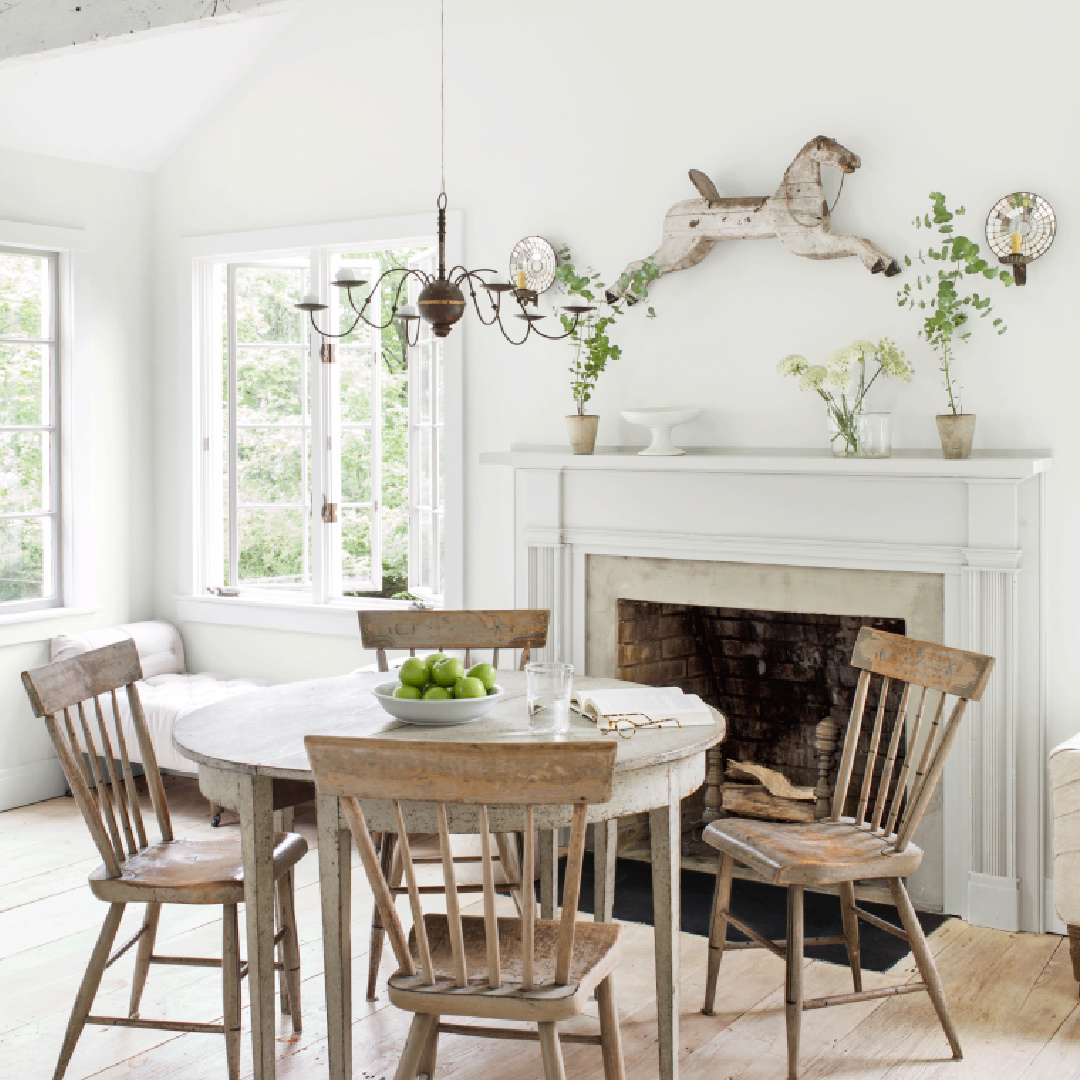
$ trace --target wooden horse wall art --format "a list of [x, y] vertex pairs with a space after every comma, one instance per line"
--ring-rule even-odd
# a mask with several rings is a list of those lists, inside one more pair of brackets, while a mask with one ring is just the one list
[[[721, 241], [776, 238], [793, 253], [811, 259], [833, 259], [857, 256], [871, 273], [893, 276], [901, 271], [900, 264], [870, 241], [861, 237], [835, 234], [831, 231], [832, 208], [827, 205], [821, 179], [822, 164], [841, 169], [841, 192], [844, 177], [861, 166], [861, 158], [831, 138], [820, 135], [806, 143], [789, 166], [775, 194], [768, 196], [722, 198], [710, 178], [693, 168], [688, 175], [703, 198], [683, 201], [672, 206], [665, 218], [661, 245], [651, 257], [658, 265], [662, 275], [695, 266]], [[627, 273], [643, 266], [643, 260], [627, 265]], [[621, 290], [608, 290], [609, 301], [621, 296]]]

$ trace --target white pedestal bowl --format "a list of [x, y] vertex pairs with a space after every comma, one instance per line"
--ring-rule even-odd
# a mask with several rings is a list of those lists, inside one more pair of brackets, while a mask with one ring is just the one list
[[671, 442], [671, 430], [675, 425], [688, 422], [696, 418], [700, 413], [700, 409], [692, 407], [649, 407], [623, 410], [621, 416], [630, 423], [650, 427], [652, 438], [651, 444], [639, 452], [639, 456], [674, 456], [686, 454], [684, 450], [677, 447]]

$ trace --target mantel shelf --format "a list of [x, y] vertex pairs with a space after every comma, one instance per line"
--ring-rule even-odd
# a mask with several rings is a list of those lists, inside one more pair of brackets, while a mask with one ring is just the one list
[[516, 469], [621, 471], [626, 472], [702, 472], [825, 475], [866, 477], [918, 477], [931, 479], [986, 480], [1023, 480], [1053, 468], [1051, 451], [1022, 449], [975, 451], [968, 460], [944, 460], [939, 450], [921, 449], [895, 450], [890, 458], [836, 458], [826, 449], [687, 447], [685, 455], [669, 457], [640, 456], [640, 447], [598, 447], [593, 455], [574, 455], [567, 446], [513, 445], [509, 451], [480, 453], [480, 463], [505, 465]]

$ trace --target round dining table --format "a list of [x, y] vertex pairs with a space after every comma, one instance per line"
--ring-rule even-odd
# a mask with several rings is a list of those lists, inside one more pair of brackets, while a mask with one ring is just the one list
[[[389, 678], [388, 673], [360, 672], [344, 676], [270, 686], [198, 709], [177, 721], [173, 741], [180, 754], [198, 764], [200, 789], [211, 802], [239, 813], [245, 890], [254, 1080], [273, 1080], [275, 1061], [273, 848], [276, 812], [316, 801], [330, 1080], [352, 1079], [351, 922], [351, 835], [337, 798], [317, 795], [303, 740], [309, 734], [497, 744], [537, 740], [616, 740], [618, 750], [611, 801], [588, 807], [594, 840], [595, 920], [612, 920], [618, 817], [649, 812], [660, 1080], [676, 1080], [678, 1067], [681, 800], [701, 786], [706, 776], [706, 751], [725, 738], [724, 717], [714, 710], [712, 724], [639, 730], [630, 738], [600, 732], [596, 724], [572, 710], [567, 733], [534, 733], [527, 716], [524, 673], [499, 671], [503, 695], [486, 716], [471, 723], [440, 727], [412, 725], [394, 719], [378, 703], [372, 689]], [[553, 918], [557, 897], [557, 832], [541, 831], [541, 917]], [[611, 679], [576, 678], [575, 689], [630, 686]]]

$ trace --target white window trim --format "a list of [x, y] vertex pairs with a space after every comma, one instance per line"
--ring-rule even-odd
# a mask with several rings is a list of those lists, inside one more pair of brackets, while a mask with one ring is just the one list
[[[204, 423], [209, 407], [202, 363], [211, 330], [200, 317], [212, 309], [200, 292], [207, 288], [206, 264], [287, 253], [302, 249], [379, 244], [433, 235], [434, 213], [188, 238], [180, 243], [178, 272], [179, 478], [179, 571], [175, 601], [179, 620], [350, 636], [357, 634], [356, 611], [375, 607], [408, 607], [410, 603], [372, 598], [350, 598], [320, 603], [307, 599], [211, 596], [204, 590], [210, 581], [208, 529], [203, 493], [211, 482], [203, 449]], [[448, 608], [462, 607], [464, 592], [464, 437], [462, 347], [463, 328], [459, 325], [444, 342], [445, 472], [446, 511], [444, 561], [445, 586], [444, 601]], [[461, 262], [462, 212], [447, 211], [447, 263], [451, 267]]]
[[46, 638], [56, 633], [55, 619], [92, 614], [96, 609], [92, 478], [90, 470], [92, 439], [91, 409], [72, 404], [90, 400], [93, 386], [90, 337], [90, 286], [87, 262], [81, 255], [91, 248], [86, 230], [0, 220], [0, 245], [58, 253], [59, 388], [60, 408], [60, 497], [61, 589], [57, 602], [49, 606], [0, 613], [0, 646]]

